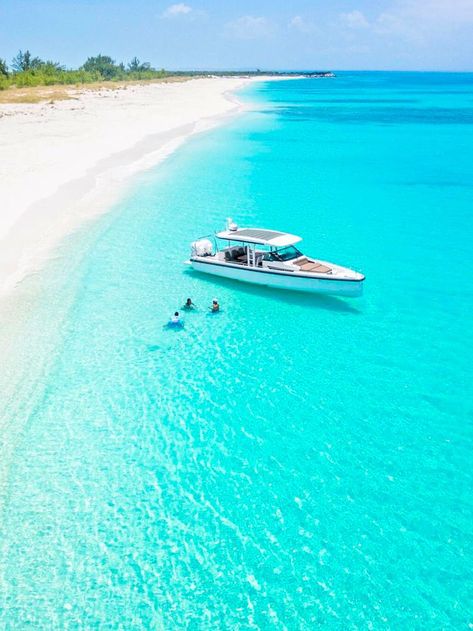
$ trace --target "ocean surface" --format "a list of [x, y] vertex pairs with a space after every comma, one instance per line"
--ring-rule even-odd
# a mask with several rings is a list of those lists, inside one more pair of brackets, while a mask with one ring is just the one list
[[[342, 73], [334, 80], [300, 80], [254, 84], [240, 95], [255, 108], [222, 127], [193, 138], [159, 167], [139, 177], [125, 198], [110, 213], [68, 238], [44, 270], [23, 282], [24, 295], [35, 297], [28, 316], [10, 318], [7, 330], [16, 337], [16, 354], [0, 378], [0, 630], [281, 629], [465, 629], [473, 627], [473, 247], [473, 74]], [[364, 297], [353, 301], [278, 291], [199, 275], [185, 267], [190, 241], [222, 227], [229, 215], [241, 225], [270, 227], [301, 234], [305, 252], [366, 273]], [[165, 329], [169, 317], [190, 296], [200, 309], [186, 315], [183, 331]], [[206, 308], [218, 297], [222, 312], [212, 317]]]

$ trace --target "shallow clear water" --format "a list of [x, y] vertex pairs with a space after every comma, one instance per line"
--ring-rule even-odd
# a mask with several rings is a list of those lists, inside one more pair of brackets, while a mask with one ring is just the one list
[[[45, 295], [33, 321], [24, 324], [22, 338], [40, 339], [55, 331], [55, 345], [26, 356], [29, 374], [41, 375], [29, 389], [27, 375], [2, 408], [7, 427], [2, 437], [9, 464], [2, 484], [0, 568], [0, 628], [10, 629], [169, 629], [462, 628], [473, 622], [472, 606], [472, 314], [473, 75], [359, 73], [342, 75], [333, 81], [307, 80], [254, 85], [243, 97], [259, 106], [229, 125], [192, 140], [157, 169], [141, 178], [131, 194], [110, 214], [67, 241], [44, 275]], [[306, 252], [358, 269], [367, 275], [364, 298], [352, 301], [279, 292], [199, 275], [183, 267], [191, 240], [222, 226], [228, 214], [241, 224], [269, 226], [303, 235]], [[200, 309], [187, 315], [184, 331], [166, 330], [164, 324], [189, 295]], [[215, 295], [224, 309], [215, 317], [205, 311]]]

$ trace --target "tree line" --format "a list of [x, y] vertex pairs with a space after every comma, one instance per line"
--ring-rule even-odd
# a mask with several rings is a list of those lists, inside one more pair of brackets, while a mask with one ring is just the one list
[[100, 81], [140, 80], [148, 80], [165, 77], [169, 74], [163, 69], [159, 70], [152, 67], [150, 63], [140, 61], [136, 56], [126, 65], [122, 63], [117, 63], [109, 56], [100, 54], [94, 57], [89, 57], [82, 66], [77, 69], [68, 69], [61, 63], [34, 57], [28, 49], [24, 52], [20, 50], [9, 65], [4, 59], [0, 58], [0, 89], [5, 89], [11, 86], [21, 87], [32, 86], [64, 85], [68, 84], [89, 83]]

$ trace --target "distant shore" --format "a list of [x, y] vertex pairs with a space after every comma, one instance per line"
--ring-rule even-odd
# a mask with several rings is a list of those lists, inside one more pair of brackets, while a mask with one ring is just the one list
[[31, 104], [0, 103], [0, 129], [2, 140], [0, 150], [0, 295], [9, 291], [29, 273], [39, 268], [63, 236], [74, 230], [85, 220], [107, 210], [122, 194], [132, 174], [150, 167], [162, 160], [179, 146], [187, 137], [216, 125], [224, 118], [241, 110], [242, 106], [232, 94], [250, 80], [245, 77], [214, 77], [175, 82], [119, 85], [113, 88], [71, 88], [66, 98]]

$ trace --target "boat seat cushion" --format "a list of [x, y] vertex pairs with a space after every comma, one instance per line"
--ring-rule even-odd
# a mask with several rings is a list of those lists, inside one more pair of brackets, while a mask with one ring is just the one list
[[313, 264], [315, 263], [307, 263], [299, 267], [301, 270], [306, 272], [321, 273], [331, 273], [332, 269], [320, 263]]
[[225, 251], [225, 259], [226, 261], [230, 261], [239, 260], [239, 258], [245, 254], [245, 249], [242, 247], [237, 247], [239, 248], [235, 248]]

